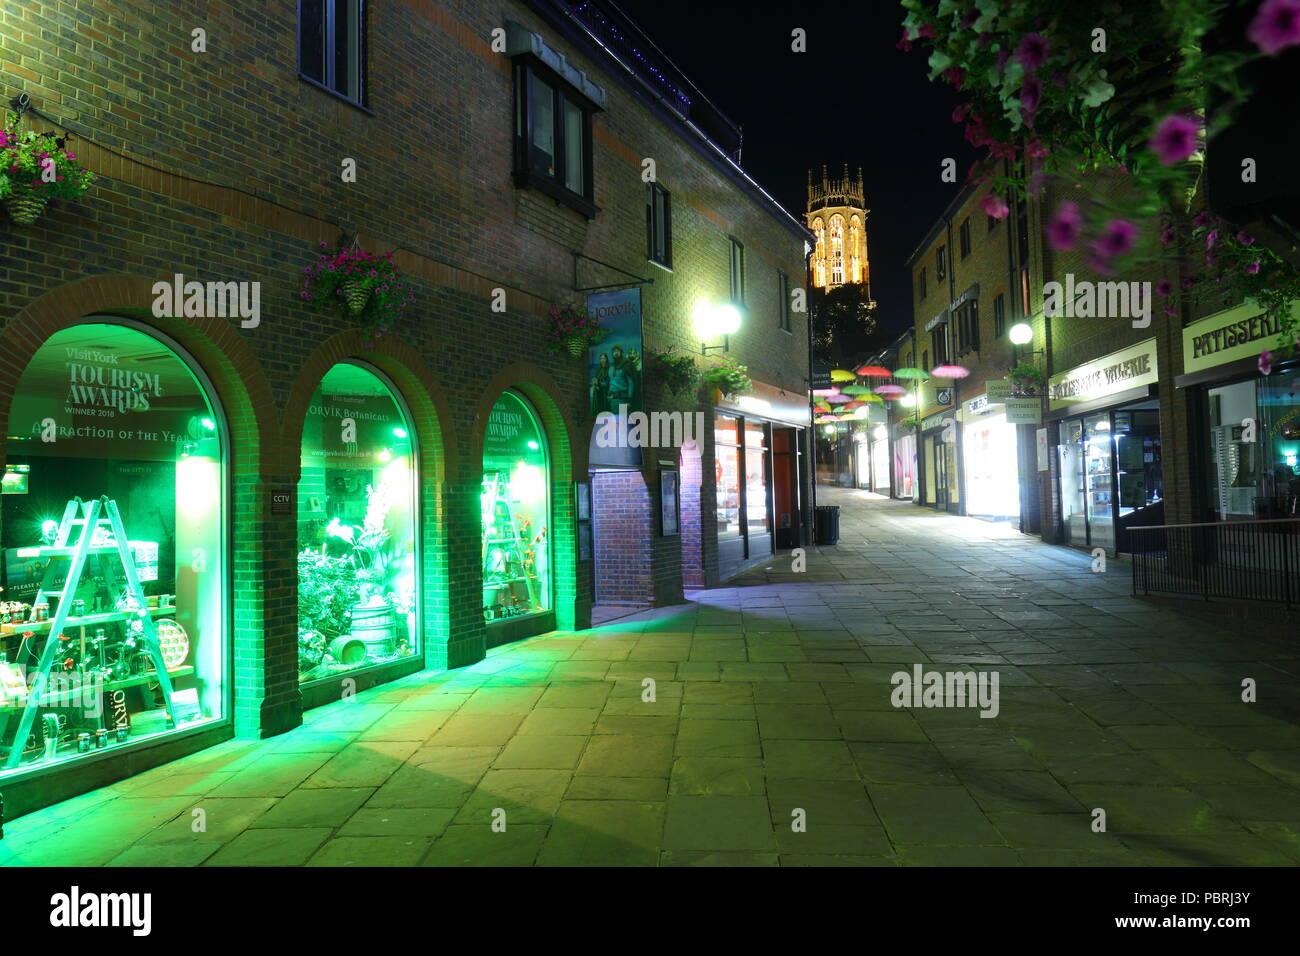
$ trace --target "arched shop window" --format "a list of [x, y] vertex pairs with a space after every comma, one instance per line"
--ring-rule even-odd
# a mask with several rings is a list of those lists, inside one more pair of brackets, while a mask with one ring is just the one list
[[415, 457], [408, 418], [393, 391], [375, 372], [354, 363], [341, 363], [329, 369], [312, 397], [305, 420], [298, 496], [299, 681], [329, 678], [349, 670], [405, 659], [420, 652], [415, 533]]
[[11, 409], [0, 508], [0, 546], [3, 550], [3, 590], [0, 603], [0, 776], [66, 764], [223, 718], [227, 681], [224, 422], [207, 389], [184, 359], [154, 336], [125, 325], [91, 322], [57, 332], [38, 350], [17, 384]]
[[543, 432], [531, 406], [519, 395], [508, 390], [499, 397], [490, 413], [485, 437], [481, 505], [483, 528], [483, 611], [488, 622], [546, 611], [551, 608], [550, 530], [549, 497], [550, 482], [548, 450]]

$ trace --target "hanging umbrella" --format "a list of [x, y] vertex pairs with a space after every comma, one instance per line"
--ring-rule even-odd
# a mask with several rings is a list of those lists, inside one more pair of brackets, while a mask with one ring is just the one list
[[814, 421], [818, 424], [833, 424], [838, 420], [834, 415], [818, 416]]
[[894, 400], [906, 394], [906, 389], [900, 386], [892, 384], [883, 384], [875, 388], [876, 393], [886, 399], [890, 400]]
[[826, 400], [817, 400], [813, 406], [815, 410], [820, 411], [829, 412], [831, 409], [831, 405]]
[[838, 421], [852, 421], [856, 420], [856, 416], [852, 414], [844, 414], [836, 416]]
[[857, 370], [857, 375], [865, 377], [872, 377], [889, 378], [893, 373], [888, 369], [879, 365], [864, 365]]
[[866, 403], [883, 404], [883, 400], [880, 395], [872, 393], [866, 393], [856, 397], [860, 400]]
[[844, 404], [852, 401], [851, 397], [843, 394], [838, 394], [827, 397], [827, 401], [832, 404]]
[[857, 408], [854, 413], [854, 417], [858, 419], [866, 419], [870, 415], [871, 407], [864, 402], [861, 407]]
[[814, 389], [812, 391], [812, 395], [818, 397], [826, 397], [826, 398], [840, 394], [840, 389], [833, 387], [826, 388]]
[[866, 386], [853, 384], [855, 385], [847, 385], [841, 388], [842, 394], [854, 395], [870, 394], [870, 388]]
[[893, 377], [901, 379], [924, 379], [929, 376], [923, 369], [906, 367], [898, 369], [893, 372]]
[[853, 401], [841, 406], [841, 410], [846, 412], [853, 411], [866, 405], [866, 403], [862, 401]]
[[831, 381], [836, 382], [852, 382], [855, 377], [854, 373], [850, 371], [839, 369], [835, 369], [830, 372]]
[[967, 377], [970, 373], [968, 369], [959, 365], [941, 365], [932, 370], [930, 374], [935, 378], [951, 380], [959, 379]]

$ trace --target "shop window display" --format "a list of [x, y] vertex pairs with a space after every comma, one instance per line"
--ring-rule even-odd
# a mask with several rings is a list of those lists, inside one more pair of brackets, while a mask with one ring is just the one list
[[741, 534], [740, 483], [740, 456], [738, 419], [718, 414], [715, 418], [715, 471], [717, 526], [718, 538], [739, 538]]
[[483, 529], [483, 613], [488, 622], [547, 611], [551, 608], [549, 455], [543, 432], [528, 402], [511, 391], [500, 395], [490, 414], [485, 437], [481, 502]]
[[1290, 517], [1300, 514], [1300, 371], [1294, 370], [1208, 390], [1210, 425], [1210, 472], [1211, 504], [1220, 520], [1242, 520]]
[[198, 378], [184, 360], [154, 336], [125, 325], [91, 322], [55, 333], [38, 351], [15, 387], [0, 507], [3, 595], [0, 604], [0, 775], [67, 763], [223, 718], [226, 685], [225, 478], [220, 416]]
[[767, 500], [767, 451], [765, 443], [765, 427], [762, 422], [745, 420], [746, 504], [746, 525], [749, 536], [765, 534], [771, 531]]
[[343, 362], [330, 369], [312, 397], [305, 422], [298, 499], [299, 681], [329, 678], [346, 671], [404, 659], [419, 653], [419, 637], [414, 513], [415, 467], [410, 429], [406, 415], [388, 385], [370, 369]]

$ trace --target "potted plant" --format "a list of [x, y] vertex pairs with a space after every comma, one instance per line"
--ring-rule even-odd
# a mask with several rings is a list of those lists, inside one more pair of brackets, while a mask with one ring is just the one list
[[[300, 295], [304, 300], [321, 305], [342, 305], [357, 322], [375, 334], [381, 334], [390, 330], [396, 317], [414, 298], [410, 284], [401, 279], [392, 262], [392, 253], [373, 254], [354, 246], [320, 253], [315, 263], [305, 267]], [[321, 243], [321, 249], [327, 249], [326, 243]]]
[[676, 395], [688, 393], [694, 388], [700, 377], [700, 372], [696, 365], [692, 356], [688, 354], [674, 355], [671, 347], [666, 350], [650, 350], [649, 355], [651, 370], [670, 392]]
[[752, 389], [753, 384], [746, 367], [725, 356], [714, 360], [712, 365], [703, 370], [701, 377], [704, 384], [724, 397], [733, 397]]
[[897, 425], [901, 431], [913, 432], [919, 429], [919, 422], [917, 418], [912, 416], [897, 421]]
[[1045, 383], [1045, 377], [1034, 365], [1023, 363], [1010, 371], [1009, 377], [1012, 382], [1014, 392], [1019, 396], [1033, 396], [1037, 394], [1037, 388]]
[[21, 128], [17, 114], [7, 114], [5, 125], [0, 131], [0, 198], [13, 222], [20, 225], [31, 225], [40, 217], [51, 198], [78, 198], [88, 189], [94, 177], [93, 173], [76, 163], [76, 155], [67, 148], [67, 137], [58, 137], [52, 132], [39, 133]]
[[589, 316], [584, 307], [563, 306], [552, 308], [549, 313], [550, 325], [546, 338], [548, 351], [556, 355], [566, 351], [574, 357], [581, 357], [591, 345], [597, 344], [609, 334], [609, 330], [601, 327], [597, 321]]

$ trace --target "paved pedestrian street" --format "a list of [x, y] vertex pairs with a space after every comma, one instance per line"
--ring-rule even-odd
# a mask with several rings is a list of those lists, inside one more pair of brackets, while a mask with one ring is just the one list
[[[1089, 556], [974, 519], [949, 516], [853, 491], [820, 488], [820, 502], [842, 505], [840, 546], [808, 550], [806, 571], [794, 572], [789, 555], [692, 600], [577, 633], [553, 633], [499, 648], [477, 665], [451, 672], [418, 674], [307, 713], [305, 726], [271, 740], [230, 742], [6, 824], [0, 855], [9, 865], [391, 865], [866, 865], [1292, 865], [1300, 860], [1300, 741], [1295, 634], [1214, 625], [1131, 597], [1126, 563], [1093, 574]], [[998, 673], [997, 716], [982, 717], [980, 707], [894, 707], [892, 674], [925, 671]], [[1242, 681], [1256, 682], [1258, 703], [1242, 702]]]

